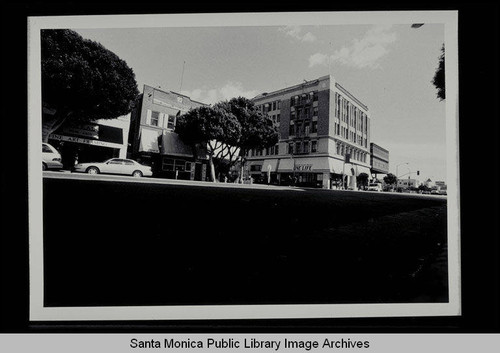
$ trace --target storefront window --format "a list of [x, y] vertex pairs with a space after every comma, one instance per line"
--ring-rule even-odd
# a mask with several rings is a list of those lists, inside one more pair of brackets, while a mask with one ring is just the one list
[[174, 169], [174, 161], [173, 159], [169, 159], [165, 158], [164, 160], [163, 158], [162, 169], [165, 171], [173, 171]]

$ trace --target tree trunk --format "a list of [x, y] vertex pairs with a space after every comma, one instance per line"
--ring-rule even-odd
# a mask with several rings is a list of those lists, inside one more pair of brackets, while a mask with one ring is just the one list
[[210, 173], [212, 182], [216, 183], [215, 169], [213, 161], [213, 157], [211, 153], [209, 156], [209, 161]]
[[47, 143], [48, 141], [49, 135], [55, 131], [63, 124], [66, 119], [66, 116], [60, 116], [59, 114], [51, 115], [47, 114], [43, 114], [42, 117], [42, 142]]

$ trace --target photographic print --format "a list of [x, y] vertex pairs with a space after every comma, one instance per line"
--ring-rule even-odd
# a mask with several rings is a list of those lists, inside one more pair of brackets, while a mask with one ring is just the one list
[[29, 190], [30, 224], [30, 320], [103, 320], [256, 319], [460, 315], [460, 307], [457, 13], [452, 11], [332, 12], [125, 15], [37, 17], [28, 18]]

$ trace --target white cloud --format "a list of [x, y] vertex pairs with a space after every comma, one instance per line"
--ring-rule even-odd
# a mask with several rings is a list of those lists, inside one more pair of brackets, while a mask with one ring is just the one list
[[326, 54], [317, 53], [309, 58], [309, 68], [318, 65], [328, 65], [328, 61], [332, 63], [336, 62], [348, 66], [359, 68], [376, 68], [380, 67], [379, 60], [389, 52], [388, 46], [396, 41], [396, 34], [390, 31], [391, 25], [380, 25], [373, 27], [365, 33], [364, 37], [360, 39], [354, 39], [349, 46], [345, 46], [335, 51], [329, 58], [329, 60], [324, 58]]
[[219, 88], [201, 89], [196, 89], [192, 91], [183, 90], [181, 93], [189, 97], [194, 100], [204, 103], [209, 104], [213, 104], [223, 100], [228, 100], [234, 97], [242, 96], [250, 99], [254, 97], [260, 93], [255, 90], [245, 90], [240, 82], [231, 82], [229, 81], [223, 86]]
[[309, 58], [309, 67], [312, 67], [318, 65], [327, 65], [329, 60], [328, 55], [320, 53], [318, 53], [311, 55]]
[[310, 32], [308, 32], [304, 34], [302, 34], [302, 28], [299, 26], [284, 26], [286, 27], [281, 27], [280, 26], [279, 31], [283, 32], [287, 35], [292, 37], [300, 41], [307, 42], [312, 42], [316, 41], [317, 38]]

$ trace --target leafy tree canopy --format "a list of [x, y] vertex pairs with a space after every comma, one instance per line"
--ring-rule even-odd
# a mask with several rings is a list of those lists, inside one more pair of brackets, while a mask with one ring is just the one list
[[386, 184], [391, 185], [396, 184], [397, 182], [397, 178], [394, 174], [390, 173], [383, 178], [383, 179]]
[[227, 101], [221, 102], [216, 105], [226, 110], [236, 117], [241, 126], [241, 137], [235, 146], [240, 148], [240, 155], [244, 155], [249, 149], [257, 148], [258, 149], [266, 148], [272, 146], [277, 143], [279, 138], [278, 131], [273, 122], [272, 119], [258, 111], [252, 101], [243, 97], [237, 97]]
[[432, 81], [437, 90], [437, 96], [441, 101], [446, 99], [445, 98], [445, 52], [444, 43], [441, 50], [441, 54], [439, 58], [439, 63]]
[[211, 107], [209, 106], [202, 106], [190, 110], [186, 113], [180, 116], [177, 121], [175, 130], [185, 142], [192, 144], [203, 143], [211, 144], [211, 140], [230, 145], [235, 145], [241, 137], [241, 127], [237, 119], [230, 113], [226, 110], [218, 106]]
[[70, 118], [77, 121], [91, 121], [99, 119], [112, 119], [130, 112], [134, 102], [139, 93], [133, 70], [121, 59], [115, 54], [96, 42], [82, 38], [78, 33], [67, 29], [49, 29], [41, 31], [42, 100], [45, 107], [53, 111], [60, 118]]

